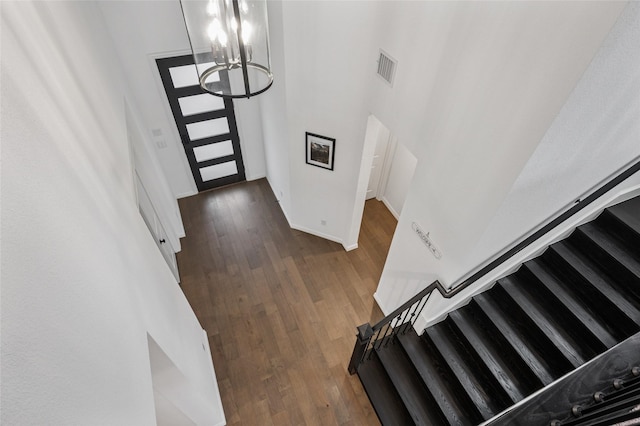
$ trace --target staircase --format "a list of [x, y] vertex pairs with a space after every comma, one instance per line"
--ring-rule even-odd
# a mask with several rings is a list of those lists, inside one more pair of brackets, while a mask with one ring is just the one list
[[[411, 326], [401, 325], [379, 337], [373, 345], [367, 344], [361, 361], [354, 367], [383, 425], [474, 425], [483, 423], [640, 331], [640, 196], [607, 209], [596, 219], [579, 227], [566, 239], [552, 245], [540, 256], [523, 264], [515, 273], [501, 279], [489, 290], [474, 297], [468, 305], [450, 313], [445, 320], [428, 328], [419, 337]], [[640, 346], [633, 362], [640, 366]]]

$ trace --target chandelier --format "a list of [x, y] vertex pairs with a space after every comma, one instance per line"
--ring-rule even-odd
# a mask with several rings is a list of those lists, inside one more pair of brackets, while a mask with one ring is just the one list
[[270, 60], [267, 9], [266, 0], [180, 0], [184, 19], [200, 84], [203, 89], [211, 94], [225, 98], [248, 98], [264, 92], [273, 84]]

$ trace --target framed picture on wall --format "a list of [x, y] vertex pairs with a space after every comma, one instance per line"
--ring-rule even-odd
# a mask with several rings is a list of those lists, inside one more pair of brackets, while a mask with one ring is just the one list
[[306, 133], [306, 163], [312, 165], [326, 169], [333, 170], [334, 166], [335, 148], [335, 139], [307, 132]]

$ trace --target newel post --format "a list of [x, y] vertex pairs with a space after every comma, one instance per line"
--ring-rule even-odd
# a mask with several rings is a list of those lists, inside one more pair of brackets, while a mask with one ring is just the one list
[[357, 327], [358, 332], [356, 336], [357, 338], [350, 362], [348, 368], [349, 373], [352, 375], [356, 373], [357, 367], [360, 363], [366, 351], [374, 332], [370, 324], [366, 323]]

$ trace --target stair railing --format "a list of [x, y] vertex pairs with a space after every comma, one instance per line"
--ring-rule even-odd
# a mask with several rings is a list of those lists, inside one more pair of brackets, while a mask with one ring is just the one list
[[356, 344], [348, 368], [350, 374], [355, 374], [358, 365], [364, 361], [366, 357], [371, 355], [372, 351], [392, 340], [395, 335], [405, 332], [412, 327], [425, 306], [432, 292], [440, 285], [439, 281], [435, 281], [406, 302], [373, 326], [368, 323], [362, 325], [357, 328], [358, 331]]
[[451, 290], [446, 294], [442, 293], [445, 298], [449, 298], [466, 288], [514, 256], [528, 246], [595, 201], [610, 191], [615, 187], [636, 173], [640, 171], [640, 156], [637, 156], [615, 172], [599, 182], [587, 191], [579, 198], [569, 206], [565, 206], [563, 213], [556, 214], [555, 217], [534, 231], [529, 232], [526, 237], [520, 241], [513, 244], [510, 248], [481, 268], [460, 282], [451, 286]]
[[467, 278], [449, 288], [444, 287], [439, 281], [435, 281], [383, 319], [373, 326], [367, 323], [357, 327], [357, 339], [348, 368], [349, 374], [355, 374], [360, 363], [370, 356], [371, 352], [392, 339], [397, 334], [406, 332], [413, 325], [424, 308], [432, 292], [437, 289], [443, 298], [450, 299], [508, 260], [571, 217], [598, 199], [628, 178], [640, 171], [640, 155], [617, 171], [596, 185], [569, 208], [510, 248]]

